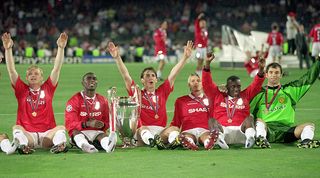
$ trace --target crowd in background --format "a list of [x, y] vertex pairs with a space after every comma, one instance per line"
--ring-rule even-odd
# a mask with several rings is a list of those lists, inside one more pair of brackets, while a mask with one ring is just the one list
[[[252, 30], [256, 30], [268, 32], [272, 23], [277, 22], [280, 26], [280, 31], [285, 34], [285, 26], [287, 13], [292, 11], [296, 13], [297, 22], [304, 24], [307, 33], [316, 22], [319, 15], [320, 4], [315, 0], [309, 0], [301, 1], [295, 0], [291, 1], [287, 0], [214, 0], [207, 1], [187, 0], [183, 1], [175, 0], [156, 1], [130, 0], [104, 1], [76, 0], [49, 0], [39, 1], [17, 0], [8, 0], [0, 4], [0, 33], [10, 32], [15, 42], [14, 54], [24, 56], [28, 55], [37, 56], [55, 56], [55, 40], [63, 30], [70, 36], [66, 53], [67, 56], [90, 55], [94, 53], [98, 55], [104, 55], [107, 42], [111, 40], [118, 44], [123, 48], [121, 50], [124, 55], [127, 51], [134, 51], [138, 47], [143, 47], [143, 53], [147, 55], [153, 55], [153, 44], [152, 35], [154, 30], [159, 27], [160, 22], [166, 19], [169, 23], [168, 31], [167, 29], [169, 54], [174, 53], [177, 48], [187, 40], [194, 38], [194, 20], [200, 12], [204, 12], [207, 19], [210, 43], [210, 46], [221, 47], [221, 25], [228, 25], [246, 34]], [[26, 53], [26, 48], [31, 49]], [[42, 53], [37, 53], [39, 48]]]

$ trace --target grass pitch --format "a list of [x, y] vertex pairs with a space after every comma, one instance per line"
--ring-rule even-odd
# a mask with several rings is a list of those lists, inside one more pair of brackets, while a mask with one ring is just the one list
[[[272, 144], [272, 149], [260, 149], [256, 147], [252, 149], [244, 149], [242, 145], [236, 145], [227, 150], [218, 149], [209, 151], [202, 150], [195, 152], [187, 150], [167, 150], [159, 151], [155, 148], [144, 147], [131, 149], [125, 149], [117, 148], [111, 155], [103, 152], [95, 154], [86, 154], [77, 149], [71, 149], [68, 153], [53, 155], [46, 150], [38, 149], [33, 155], [22, 155], [14, 154], [8, 156], [0, 152], [0, 177], [127, 177], [317, 177], [320, 149], [299, 149], [294, 145]], [[112, 86], [117, 86], [119, 96], [127, 96], [124, 84], [115, 64], [78, 64], [68, 65], [64, 64], [62, 68], [58, 87], [55, 94], [53, 103], [57, 124], [64, 124], [64, 109], [66, 101], [76, 92], [82, 90], [81, 79], [85, 73], [91, 71], [96, 73], [99, 81], [97, 92], [106, 96], [106, 90]], [[12, 139], [11, 128], [15, 123], [17, 104], [9, 80], [5, 65], [0, 65], [1, 78], [0, 83], [0, 132], [7, 132]], [[320, 86], [317, 80], [314, 85], [298, 104], [296, 111], [296, 123], [312, 122], [316, 124], [315, 138], [320, 138], [319, 122], [320, 111], [318, 103]], [[187, 64], [178, 76], [175, 82], [175, 89], [169, 97], [167, 104], [169, 123], [173, 115], [174, 102], [177, 97], [188, 94], [187, 76], [195, 70], [195, 64]], [[231, 75], [238, 75], [242, 81], [243, 90], [251, 81], [244, 69], [221, 69], [215, 66], [212, 70], [213, 78], [218, 84], [225, 83], [226, 78]], [[141, 70], [150, 64], [141, 64], [132, 63], [126, 64], [134, 80], [138, 83]], [[304, 74], [307, 70], [287, 69], [291, 75], [282, 79], [282, 84], [298, 78]], [[27, 65], [16, 65], [17, 71], [24, 80]], [[42, 65], [46, 79], [54, 66], [49, 65]], [[167, 77], [173, 65], [167, 65], [163, 75]], [[157, 64], [152, 64], [155, 68]]]

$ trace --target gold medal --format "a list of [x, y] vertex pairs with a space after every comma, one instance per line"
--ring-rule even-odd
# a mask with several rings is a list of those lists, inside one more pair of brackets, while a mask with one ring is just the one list
[[159, 117], [159, 115], [157, 113], [155, 116], [155, 119], [158, 119]]
[[232, 119], [228, 119], [227, 121], [228, 123], [232, 123]]
[[32, 112], [32, 116], [35, 117], [37, 116], [37, 113], [36, 112]]

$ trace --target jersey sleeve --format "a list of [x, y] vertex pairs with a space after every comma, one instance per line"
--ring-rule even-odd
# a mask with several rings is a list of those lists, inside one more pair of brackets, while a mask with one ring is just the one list
[[73, 130], [82, 130], [82, 123], [80, 119], [78, 118], [79, 114], [79, 107], [78, 102], [77, 102], [75, 97], [73, 97], [67, 102], [65, 112], [65, 125], [70, 137], [72, 134]]
[[104, 108], [102, 112], [103, 112], [103, 116], [102, 119], [104, 123], [104, 127], [103, 129], [104, 131], [106, 130], [110, 127], [109, 122], [110, 124], [109, 115], [109, 109], [108, 100], [105, 98], [103, 98], [104, 102]]
[[203, 68], [202, 75], [202, 82], [203, 90], [205, 94], [209, 99], [209, 100], [213, 101], [214, 97], [218, 92], [219, 94], [219, 91], [217, 85], [212, 81], [211, 72], [204, 69]]
[[261, 89], [262, 86], [265, 78], [263, 75], [263, 77], [259, 77], [257, 74], [254, 78], [254, 79], [250, 85], [244, 90], [245, 97], [247, 97], [249, 101], [250, 100], [254, 97], [254, 96], [258, 94]]
[[319, 75], [320, 71], [320, 64], [319, 60], [317, 60], [308, 71], [307, 73], [303, 75], [300, 79], [293, 81], [283, 86], [285, 92], [290, 95], [291, 99], [293, 99], [293, 101], [298, 102], [305, 94], [310, 88], [314, 82], [315, 82]]
[[182, 123], [181, 122], [182, 115], [181, 112], [181, 107], [180, 107], [181, 105], [179, 101], [179, 99], [177, 99], [175, 103], [174, 114], [173, 118], [170, 124], [170, 126], [175, 126], [179, 128], [180, 128]]
[[22, 93], [23, 91], [28, 90], [28, 87], [21, 79], [19, 75], [15, 84], [11, 84], [11, 85], [14, 90], [15, 94], [19, 99], [19, 97]]

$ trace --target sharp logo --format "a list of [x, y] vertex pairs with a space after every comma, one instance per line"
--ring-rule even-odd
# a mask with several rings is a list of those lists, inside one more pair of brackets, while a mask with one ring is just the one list
[[189, 114], [197, 112], [207, 112], [207, 108], [191, 108], [193, 109], [188, 109], [188, 112]]

